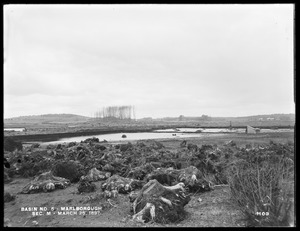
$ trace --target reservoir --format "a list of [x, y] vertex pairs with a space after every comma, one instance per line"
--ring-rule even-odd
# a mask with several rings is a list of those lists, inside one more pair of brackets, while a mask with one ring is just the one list
[[[157, 139], [175, 139], [182, 138], [199, 137], [199, 138], [207, 136], [223, 136], [229, 134], [237, 133], [241, 134], [246, 132], [246, 129], [229, 129], [211, 128], [207, 129], [199, 128], [177, 128], [173, 129], [169, 129], [155, 130], [152, 132], [120, 133], [116, 133], [96, 135], [81, 136], [65, 138], [62, 138], [56, 141], [46, 142], [42, 142], [43, 145], [63, 143], [76, 142], [80, 142], [90, 138], [94, 137], [98, 138], [100, 142], [105, 140], [109, 142], [128, 141], [128, 142], [136, 140]], [[282, 132], [294, 132], [294, 129], [261, 129], [259, 133]], [[121, 138], [125, 134], [127, 138]]]

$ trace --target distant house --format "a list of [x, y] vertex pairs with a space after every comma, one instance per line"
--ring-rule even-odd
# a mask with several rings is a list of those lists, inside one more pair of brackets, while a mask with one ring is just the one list
[[274, 120], [274, 118], [268, 117], [267, 120]]
[[263, 118], [259, 118], [259, 121], [263, 121]]

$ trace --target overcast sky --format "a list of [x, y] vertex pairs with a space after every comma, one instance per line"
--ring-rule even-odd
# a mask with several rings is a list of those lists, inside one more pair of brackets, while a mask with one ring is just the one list
[[4, 118], [27, 115], [35, 115], [53, 113], [69, 113], [90, 116], [99, 109], [105, 106], [134, 105], [137, 118], [148, 117], [183, 116], [200, 116], [204, 114], [212, 116], [241, 116], [277, 113], [294, 113], [294, 52], [293, 48], [294, 4], [240, 5], [229, 4], [213, 5], [75, 5], [31, 5], [4, 5]]

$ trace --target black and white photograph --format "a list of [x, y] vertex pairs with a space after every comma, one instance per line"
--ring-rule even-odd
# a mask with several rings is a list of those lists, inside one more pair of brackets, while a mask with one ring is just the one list
[[155, 227], [296, 227], [295, 196], [295, 110], [296, 106], [295, 47], [295, 4], [288, 3], [248, 4], [3, 4], [3, 145], [4, 151], [3, 178], [3, 227]]

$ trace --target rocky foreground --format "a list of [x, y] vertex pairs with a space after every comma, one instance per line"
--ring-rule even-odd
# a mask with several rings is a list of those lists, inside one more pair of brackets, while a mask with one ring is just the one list
[[245, 161], [255, 161], [262, 162], [271, 155], [283, 156], [293, 163], [293, 146], [289, 144], [278, 144], [274, 143], [253, 147], [249, 144], [239, 148], [232, 140], [222, 145], [202, 145], [201, 147], [183, 140], [176, 150], [166, 149], [163, 144], [157, 141], [148, 140], [135, 143], [119, 144], [112, 144], [93, 138], [79, 143], [74, 142], [66, 144], [50, 145], [44, 148], [37, 144], [25, 148], [21, 151], [5, 152], [5, 156], [10, 164], [10, 168], [4, 168], [4, 181], [7, 185], [16, 177], [30, 178], [20, 191], [5, 194], [5, 202], [14, 201], [17, 194], [22, 195], [44, 194], [46, 195], [58, 190], [62, 191], [75, 186], [77, 195], [88, 195], [87, 203], [94, 202], [104, 210], [106, 206], [111, 206], [122, 197], [127, 197], [129, 201], [129, 213], [130, 219], [141, 223], [178, 224], [187, 218], [186, 208], [194, 201], [194, 195], [215, 190], [221, 185], [227, 185], [229, 181], [232, 167], [241, 165]]

